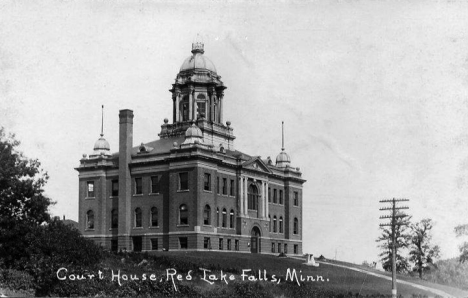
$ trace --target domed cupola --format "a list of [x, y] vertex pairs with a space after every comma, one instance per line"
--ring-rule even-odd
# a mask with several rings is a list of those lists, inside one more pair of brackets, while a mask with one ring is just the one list
[[204, 54], [204, 44], [198, 41], [192, 44], [192, 56], [190, 56], [185, 60], [180, 68], [180, 72], [198, 69], [196, 70], [207, 70], [212, 72], [216, 74], [217, 72], [215, 67], [212, 61], [202, 54]]
[[188, 128], [187, 129], [185, 133], [185, 142], [184, 140], [183, 144], [199, 144], [203, 143], [203, 134], [201, 130], [198, 126], [196, 126], [194, 122], [193, 122], [191, 126]]
[[284, 167], [290, 166], [291, 161], [290, 156], [283, 150], [285, 150], [284, 145], [284, 122], [282, 122], [282, 147], [281, 151], [276, 158], [276, 166], [282, 168], [286, 168]]

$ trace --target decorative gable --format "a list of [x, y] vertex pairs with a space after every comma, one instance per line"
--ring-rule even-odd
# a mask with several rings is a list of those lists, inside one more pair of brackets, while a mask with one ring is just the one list
[[253, 157], [253, 158], [247, 161], [242, 164], [243, 168], [266, 173], [271, 173], [271, 171], [261, 159], [258, 155], [257, 157]]

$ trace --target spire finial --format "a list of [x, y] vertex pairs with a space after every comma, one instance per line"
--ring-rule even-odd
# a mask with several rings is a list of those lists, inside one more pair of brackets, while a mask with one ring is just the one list
[[197, 38], [196, 36], [195, 42], [192, 43], [192, 52], [193, 54], [198, 53], [204, 54], [204, 44], [202, 40], [202, 39], [198, 33], [197, 34]]
[[104, 135], [103, 132], [103, 117], [104, 105], [102, 105], [102, 117], [101, 121], [102, 119], [101, 124], [101, 132], [100, 136], [102, 137]]
[[284, 147], [284, 121], [282, 121], [282, 150], [283, 152], [285, 148]]

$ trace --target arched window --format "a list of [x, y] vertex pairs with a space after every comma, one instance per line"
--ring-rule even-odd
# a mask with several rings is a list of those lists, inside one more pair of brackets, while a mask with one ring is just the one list
[[111, 228], [118, 228], [118, 211], [116, 209], [112, 209], [111, 214]]
[[230, 228], [234, 228], [234, 212], [231, 208], [230, 215]]
[[204, 94], [198, 94], [197, 99], [197, 104], [196, 102], [197, 108], [197, 119], [202, 117], [206, 118], [206, 98]]
[[204, 209], [203, 215], [204, 217], [204, 225], [211, 225], [211, 209], [209, 205], [206, 205]]
[[277, 231], [277, 219], [276, 214], [273, 218], [273, 232], [276, 233]]
[[152, 207], [151, 210], [151, 225], [152, 227], [156, 227], [159, 226], [158, 223], [158, 209], [156, 207]]
[[217, 208], [216, 211], [216, 217], [217, 215], [216, 222], [218, 228], [220, 226], [219, 215], [219, 208]]
[[258, 190], [256, 186], [252, 184], [251, 184], [248, 189], [248, 209], [253, 210], [257, 210], [258, 208]]
[[142, 212], [140, 208], [136, 208], [135, 211], [135, 227], [142, 227]]
[[86, 215], [86, 225], [87, 229], [94, 229], [94, 212], [91, 210], [89, 210]]
[[185, 204], [181, 204], [179, 210], [179, 224], [182, 225], [188, 225], [188, 209], [186, 205]]
[[225, 208], [223, 208], [222, 213], [222, 227], [225, 227], [223, 228], [227, 227], [227, 212]]
[[298, 219], [296, 218], [294, 218], [293, 233], [294, 234], [298, 234], [299, 226], [298, 228], [299, 223], [298, 225]]
[[279, 219], [279, 233], [283, 233], [283, 220], [282, 215]]

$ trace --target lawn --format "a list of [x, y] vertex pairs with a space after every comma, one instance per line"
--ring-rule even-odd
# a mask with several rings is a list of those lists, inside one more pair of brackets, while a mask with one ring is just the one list
[[[199, 268], [211, 269], [215, 271], [224, 270], [233, 273], [237, 281], [248, 282], [245, 276], [243, 281], [241, 273], [246, 269], [252, 269], [248, 273], [254, 274], [258, 277], [258, 272], [261, 271], [260, 277], [264, 278], [265, 271], [269, 281], [261, 281], [269, 286], [273, 275], [282, 281], [279, 282], [284, 284], [288, 268], [292, 273], [295, 268], [298, 278], [301, 273], [303, 277], [310, 276], [314, 279], [317, 280], [317, 275], [323, 277], [323, 281], [301, 281], [294, 280], [292, 283], [289, 279], [289, 284], [299, 287], [316, 288], [331, 289], [346, 293], [350, 292], [354, 294], [368, 295], [389, 294], [391, 287], [391, 282], [378, 277], [359, 272], [322, 263], [319, 267], [314, 267], [303, 265], [305, 261], [289, 258], [280, 258], [276, 256], [268, 255], [258, 255], [222, 252], [191, 252], [193, 251], [179, 252], [157, 252], [150, 254], [156, 257], [155, 261], [161, 258], [165, 260], [163, 265], [167, 265], [168, 261], [173, 264], [175, 269], [181, 271], [186, 271], [186, 267], [198, 270], [197, 274], [199, 279], [193, 281], [201, 280], [203, 273]], [[399, 294], [410, 298], [413, 294], [435, 296], [431, 293], [407, 285], [398, 285]], [[421, 281], [417, 281], [418, 283], [443, 290], [453, 295], [459, 296], [467, 293], [456, 289]], [[178, 269], [177, 265], [181, 259], [184, 263], [183, 268]], [[216, 282], [221, 286], [224, 286], [220, 282]]]

